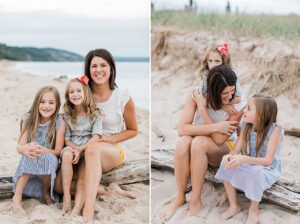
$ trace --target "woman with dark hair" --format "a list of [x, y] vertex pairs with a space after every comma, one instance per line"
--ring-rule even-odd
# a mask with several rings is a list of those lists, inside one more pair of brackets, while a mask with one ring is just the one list
[[92, 91], [92, 95], [97, 107], [101, 109], [104, 113], [102, 128], [102, 135], [100, 141], [96, 143], [89, 144], [85, 151], [85, 179], [84, 183], [85, 187], [85, 194], [83, 211], [83, 215], [89, 221], [94, 219], [94, 207], [98, 188], [102, 174], [114, 168], [118, 167], [123, 163], [124, 157], [124, 146], [120, 143], [136, 136], [137, 132], [137, 122], [134, 103], [132, 97], [125, 91], [117, 87], [116, 81], [116, 69], [114, 59], [110, 52], [105, 49], [96, 49], [89, 52], [86, 57], [85, 64], [85, 74], [89, 79], [89, 85]]
[[186, 202], [185, 193], [189, 177], [191, 177], [192, 189], [192, 196], [189, 205], [188, 215], [193, 216], [199, 212], [201, 205], [201, 195], [204, 184], [206, 171], [209, 164], [215, 167], [219, 166], [223, 156], [233, 149], [237, 137], [235, 132], [238, 122], [242, 115], [242, 110], [235, 115], [231, 115], [227, 120], [225, 120], [228, 116], [226, 112], [221, 108], [225, 105], [229, 105], [234, 96], [237, 78], [235, 72], [229, 67], [225, 65], [220, 65], [213, 68], [209, 71], [207, 82], [208, 82], [208, 88], [205, 97], [199, 89], [195, 90], [190, 94], [188, 94], [178, 127], [179, 138], [176, 145], [174, 160], [175, 166], [175, 173], [177, 188], [178, 190], [176, 199], [167, 206], [161, 213], [161, 219], [168, 220], [174, 214], [176, 210]]

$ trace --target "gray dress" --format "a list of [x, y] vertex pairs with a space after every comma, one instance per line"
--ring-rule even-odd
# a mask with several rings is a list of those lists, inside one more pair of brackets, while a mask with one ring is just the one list
[[[52, 153], [45, 153], [37, 158], [33, 159], [26, 156], [22, 156], [19, 164], [15, 173], [13, 177], [14, 187], [13, 191], [15, 192], [16, 185], [18, 178], [25, 174], [31, 174], [30, 178], [24, 189], [23, 194], [27, 196], [38, 198], [43, 198], [43, 194], [42, 189], [43, 185], [41, 180], [40, 175], [51, 175], [51, 181], [50, 194], [52, 199], [56, 202], [58, 202], [58, 195], [53, 191], [55, 178], [56, 176], [56, 171], [58, 167], [58, 158]], [[37, 132], [36, 142], [41, 146], [49, 148], [49, 144], [47, 141], [47, 137], [49, 122], [43, 125], [39, 125]], [[57, 131], [61, 125], [62, 119], [61, 114], [56, 121], [55, 127]], [[23, 123], [26, 123], [29, 117], [29, 113], [26, 113], [22, 119]]]
[[[99, 134], [97, 135], [102, 135], [102, 119], [100, 113], [91, 123], [90, 119], [86, 116], [78, 117], [77, 119], [77, 123], [76, 125], [72, 124], [71, 120], [65, 115], [64, 114], [64, 119], [66, 123], [66, 127], [65, 138], [66, 141], [70, 141], [77, 146], [81, 146], [87, 143], [90, 138], [94, 135]], [[63, 149], [63, 151], [69, 149], [69, 147], [68, 146]]]
[[[271, 165], [267, 166], [248, 164], [244, 164], [236, 168], [225, 169], [222, 163], [219, 169], [214, 177], [220, 181], [228, 181], [232, 186], [245, 192], [246, 197], [254, 201], [260, 202], [264, 191], [272, 186], [276, 182], [280, 179], [281, 171], [281, 164], [279, 156], [281, 150], [284, 132], [280, 127], [281, 131], [281, 139], [276, 151], [273, 161]], [[259, 157], [264, 157], [266, 156], [269, 139], [275, 127], [279, 127], [274, 123], [273, 123], [270, 128], [261, 148], [261, 151]], [[256, 134], [252, 129], [250, 133], [249, 151], [248, 155], [252, 157], [256, 157]]]

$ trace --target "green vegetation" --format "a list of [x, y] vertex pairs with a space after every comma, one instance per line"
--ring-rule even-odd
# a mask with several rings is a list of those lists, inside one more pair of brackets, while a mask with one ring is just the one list
[[2, 59], [20, 61], [83, 61], [84, 59], [83, 57], [77, 54], [63, 50], [56, 49], [50, 48], [43, 48], [21, 47], [11, 47], [4, 44], [0, 44], [0, 60]]
[[222, 32], [231, 31], [237, 34], [255, 35], [264, 37], [269, 36], [279, 37], [285, 39], [296, 40], [300, 40], [300, 16], [294, 15], [283, 16], [269, 15], [260, 15], [238, 14], [209, 14], [197, 13], [189, 11], [152, 11], [151, 22], [154, 24], [173, 26], [186, 29], [195, 30], [207, 29], [213, 31]]

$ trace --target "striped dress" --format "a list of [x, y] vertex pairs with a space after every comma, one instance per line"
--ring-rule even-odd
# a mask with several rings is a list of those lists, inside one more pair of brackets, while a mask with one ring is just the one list
[[[24, 189], [23, 194], [24, 195], [37, 198], [43, 198], [42, 185], [43, 187], [42, 181], [39, 175], [51, 175], [51, 183], [50, 194], [52, 199], [56, 202], [58, 202], [58, 195], [53, 191], [55, 178], [56, 176], [56, 171], [58, 167], [58, 158], [52, 153], [46, 153], [34, 159], [22, 155], [22, 156], [16, 171], [13, 177], [14, 187], [13, 191], [15, 192], [16, 185], [18, 178], [25, 174], [31, 174], [30, 178]], [[37, 133], [36, 142], [40, 145], [46, 147], [50, 147], [47, 141], [47, 137], [49, 122], [48, 123], [39, 125]], [[56, 122], [56, 131], [60, 127], [62, 120], [62, 116], [59, 116]], [[21, 120], [26, 123], [29, 117], [29, 113], [26, 113]]]
[[[248, 164], [243, 164], [236, 168], [225, 169], [222, 163], [219, 169], [215, 176], [215, 178], [222, 182], [227, 181], [234, 187], [245, 192], [246, 197], [254, 201], [260, 202], [264, 191], [272, 186], [276, 182], [280, 179], [281, 171], [281, 164], [279, 156], [281, 150], [284, 132], [282, 128], [280, 128], [281, 132], [281, 139], [275, 154], [274, 159], [271, 165], [267, 166]], [[261, 148], [261, 151], [259, 157], [264, 157], [266, 156], [269, 139], [275, 127], [279, 127], [274, 123], [273, 123], [270, 128]], [[248, 155], [252, 157], [256, 157], [256, 134], [252, 129], [250, 133], [249, 151]]]

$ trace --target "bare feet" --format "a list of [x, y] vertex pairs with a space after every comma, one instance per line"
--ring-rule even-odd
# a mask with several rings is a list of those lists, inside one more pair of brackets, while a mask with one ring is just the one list
[[232, 217], [241, 211], [241, 208], [237, 205], [230, 205], [230, 206], [226, 211], [221, 214], [221, 220], [224, 221]]
[[110, 183], [108, 188], [109, 188], [110, 193], [113, 194], [119, 195], [133, 199], [137, 198], [136, 197], [134, 194], [128, 191], [126, 191], [120, 188], [118, 184], [114, 183]]
[[54, 203], [54, 202], [51, 198], [49, 194], [44, 194], [43, 196], [46, 204], [49, 205]]
[[71, 196], [67, 194], [64, 194], [63, 199], [63, 206], [62, 211], [63, 209], [63, 215], [65, 215], [71, 211]]
[[201, 202], [199, 201], [194, 202], [190, 201], [189, 206], [188, 216], [197, 216], [199, 214], [201, 206]]
[[182, 206], [186, 201], [185, 197], [183, 198], [177, 198], [173, 201], [167, 206], [164, 208], [160, 215], [160, 218], [164, 220], [165, 221], [169, 220], [174, 214], [178, 208]]
[[26, 212], [22, 207], [22, 203], [13, 198], [12, 201], [12, 205], [11, 203], [13, 213], [14, 213], [16, 217], [22, 218], [27, 216]]
[[249, 211], [247, 220], [245, 224], [258, 224], [259, 214], [258, 212]]

